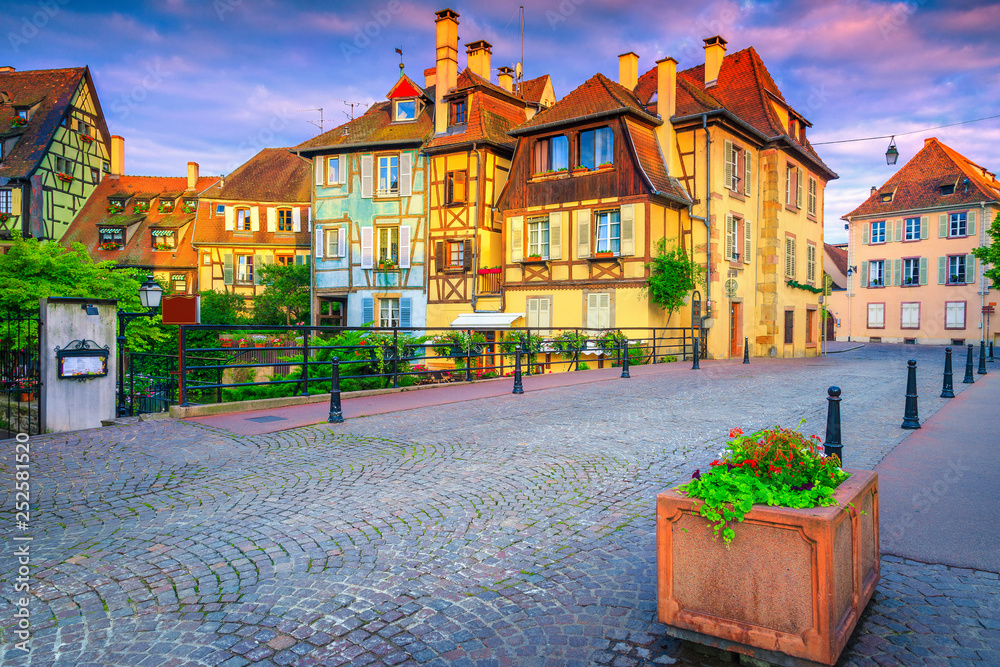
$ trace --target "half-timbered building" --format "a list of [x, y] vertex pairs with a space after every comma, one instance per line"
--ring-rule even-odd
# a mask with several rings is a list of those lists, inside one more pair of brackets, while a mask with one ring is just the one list
[[90, 72], [87, 67], [17, 72], [13, 67], [2, 67], [0, 71], [0, 250], [13, 231], [18, 231], [25, 237], [60, 240], [106, 173], [123, 174], [122, 138], [110, 135]]

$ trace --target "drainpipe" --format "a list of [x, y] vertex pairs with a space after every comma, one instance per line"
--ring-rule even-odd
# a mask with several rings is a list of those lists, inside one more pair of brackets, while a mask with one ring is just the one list
[[474, 224], [473, 229], [474, 230], [473, 241], [471, 245], [473, 254], [472, 265], [473, 270], [472, 281], [472, 293], [471, 304], [474, 314], [476, 311], [476, 306], [478, 298], [477, 293], [479, 248], [478, 241], [478, 225], [480, 212], [484, 211], [482, 203], [482, 199], [485, 188], [483, 183], [482, 162], [480, 154], [475, 142], [473, 142], [472, 151], [476, 156], [477, 166], [476, 172], [477, 176], [477, 197], [473, 219]]
[[706, 228], [706, 304], [708, 305], [707, 314], [702, 316], [703, 320], [711, 317], [711, 271], [712, 267], [711, 260], [710, 238], [711, 224], [711, 198], [712, 194], [711, 189], [711, 142], [710, 135], [707, 125], [707, 115], [702, 113], [702, 124], [705, 131], [706, 166], [706, 206], [704, 223]]
[[[980, 262], [979, 281], [981, 285], [977, 288], [981, 296], [980, 324], [981, 336], [981, 341], [987, 341], [986, 318], [983, 313], [986, 305], [987, 293], [987, 284], [983, 271], [982, 262]], [[986, 219], [986, 201], [980, 201], [980, 213], [979, 217], [980, 221], [980, 247], [986, 245], [986, 230], [988, 222]]]

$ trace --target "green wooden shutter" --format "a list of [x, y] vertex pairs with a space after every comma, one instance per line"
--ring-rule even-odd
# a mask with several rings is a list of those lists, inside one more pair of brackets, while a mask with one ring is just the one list
[[409, 298], [400, 298], [400, 326], [404, 328], [411, 327], [412, 313], [411, 315], [412, 307], [412, 300]]
[[903, 231], [905, 223], [904, 219], [900, 219], [895, 221], [895, 242], [901, 242], [903, 238]]
[[867, 288], [868, 286], [868, 262], [862, 262], [860, 269], [860, 287]]
[[887, 284], [897, 285], [901, 285], [903, 281], [902, 272], [902, 259], [895, 259], [893, 262], [893, 281]]
[[928, 239], [929, 235], [929, 216], [921, 216], [920, 221], [920, 239], [924, 240]]
[[922, 256], [919, 260], [919, 285], [926, 285], [928, 281], [928, 258]]
[[227, 252], [224, 256], [224, 275], [223, 280], [225, 285], [233, 285], [234, 279], [233, 254]]
[[367, 326], [373, 323], [375, 319], [374, 304], [374, 298], [370, 297], [364, 297], [362, 300], [362, 325]]
[[976, 260], [974, 255], [970, 254], [966, 256], [966, 283], [971, 284], [975, 282], [976, 278]]
[[938, 284], [946, 284], [947, 280], [947, 274], [946, 276], [947, 268], [947, 257], [938, 257]]
[[939, 214], [939, 227], [938, 234], [939, 238], [946, 238], [948, 235], [948, 214]]
[[870, 223], [864, 223], [861, 228], [862, 230], [862, 245], [868, 245], [870, 238]]
[[975, 211], [969, 211], [967, 215], [967, 236], [973, 236], [976, 234], [977, 212]]
[[732, 142], [728, 140], [724, 140], [724, 186], [728, 189], [733, 189], [733, 167], [732, 160], [733, 146]]

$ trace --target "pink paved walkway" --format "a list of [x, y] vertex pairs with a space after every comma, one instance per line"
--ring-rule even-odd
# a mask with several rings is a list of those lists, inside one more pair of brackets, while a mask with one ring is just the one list
[[[509, 395], [513, 387], [513, 377], [505, 377], [489, 381], [473, 383], [451, 383], [395, 393], [349, 398], [342, 400], [342, 409], [345, 419], [499, 396]], [[322, 402], [278, 408], [189, 418], [185, 420], [227, 430], [240, 435], [259, 435], [328, 421], [329, 402]], [[555, 388], [597, 382], [620, 381], [621, 368], [607, 368], [584, 371], [523, 376], [522, 383], [525, 393]], [[691, 362], [680, 362], [630, 367], [630, 375], [635, 376], [677, 372], [690, 372]], [[702, 361], [700, 365], [705, 370], [742, 363], [738, 361]]]

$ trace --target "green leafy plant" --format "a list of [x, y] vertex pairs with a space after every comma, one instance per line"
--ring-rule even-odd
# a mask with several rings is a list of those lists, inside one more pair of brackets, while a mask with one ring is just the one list
[[536, 356], [542, 349], [545, 340], [539, 335], [529, 333], [525, 331], [518, 331], [514, 330], [506, 333], [503, 338], [502, 343], [505, 358], [509, 363], [514, 364], [517, 355], [515, 350], [520, 346], [522, 356], [526, 355], [528, 364], [534, 364]]
[[[798, 282], [790, 279], [786, 283], [786, 285], [792, 288], [799, 289], [813, 293], [818, 294], [822, 293], [824, 291], [822, 287], [816, 287], [811, 285]], [[881, 281], [873, 281], [872, 284], [877, 284], [881, 285]]]
[[585, 362], [579, 362], [577, 365], [576, 370], [582, 371], [589, 370], [590, 370], [590, 365]]
[[[465, 368], [466, 358], [470, 356], [475, 357], [483, 351], [486, 343], [485, 335], [480, 332], [467, 332], [460, 330], [454, 330], [438, 336], [432, 340], [433, 350], [438, 357], [453, 357], [456, 368]], [[477, 359], [472, 358], [472, 367], [476, 366]]]
[[800, 508], [835, 505], [834, 490], [851, 475], [842, 470], [837, 456], [824, 456], [818, 448], [819, 436], [807, 437], [797, 430], [775, 426], [745, 436], [740, 428], [730, 430], [730, 438], [719, 458], [711, 462], [709, 471], [704, 474], [695, 469], [690, 481], [677, 489], [685, 495], [705, 501], [699, 507], [699, 514], [709, 521], [716, 537], [721, 536], [727, 546], [735, 537], [734, 525], [743, 519], [755, 504]]
[[595, 337], [598, 344], [605, 353], [614, 353], [623, 345], [627, 343], [627, 336], [620, 331], [614, 330], [603, 330]]
[[674, 355], [666, 355], [660, 359], [660, 363], [670, 363], [678, 361], [678, 357]]
[[989, 280], [992, 289], [1000, 289], [1000, 214], [997, 215], [987, 230], [987, 235], [991, 238], [991, 243], [973, 249], [971, 252], [981, 262], [984, 267], [988, 265], [990, 268], [983, 270], [983, 275]]
[[587, 343], [589, 339], [587, 335], [574, 331], [565, 331], [554, 337], [551, 341], [553, 348], [565, 357], [571, 357], [576, 353], [585, 350]]
[[686, 253], [682, 247], [676, 246], [668, 249], [666, 238], [661, 238], [657, 243], [655, 256], [646, 266], [651, 270], [647, 281], [646, 290], [649, 298], [653, 303], [667, 312], [668, 318], [681, 307], [687, 294], [695, 289], [704, 275], [704, 268], [696, 264]]

